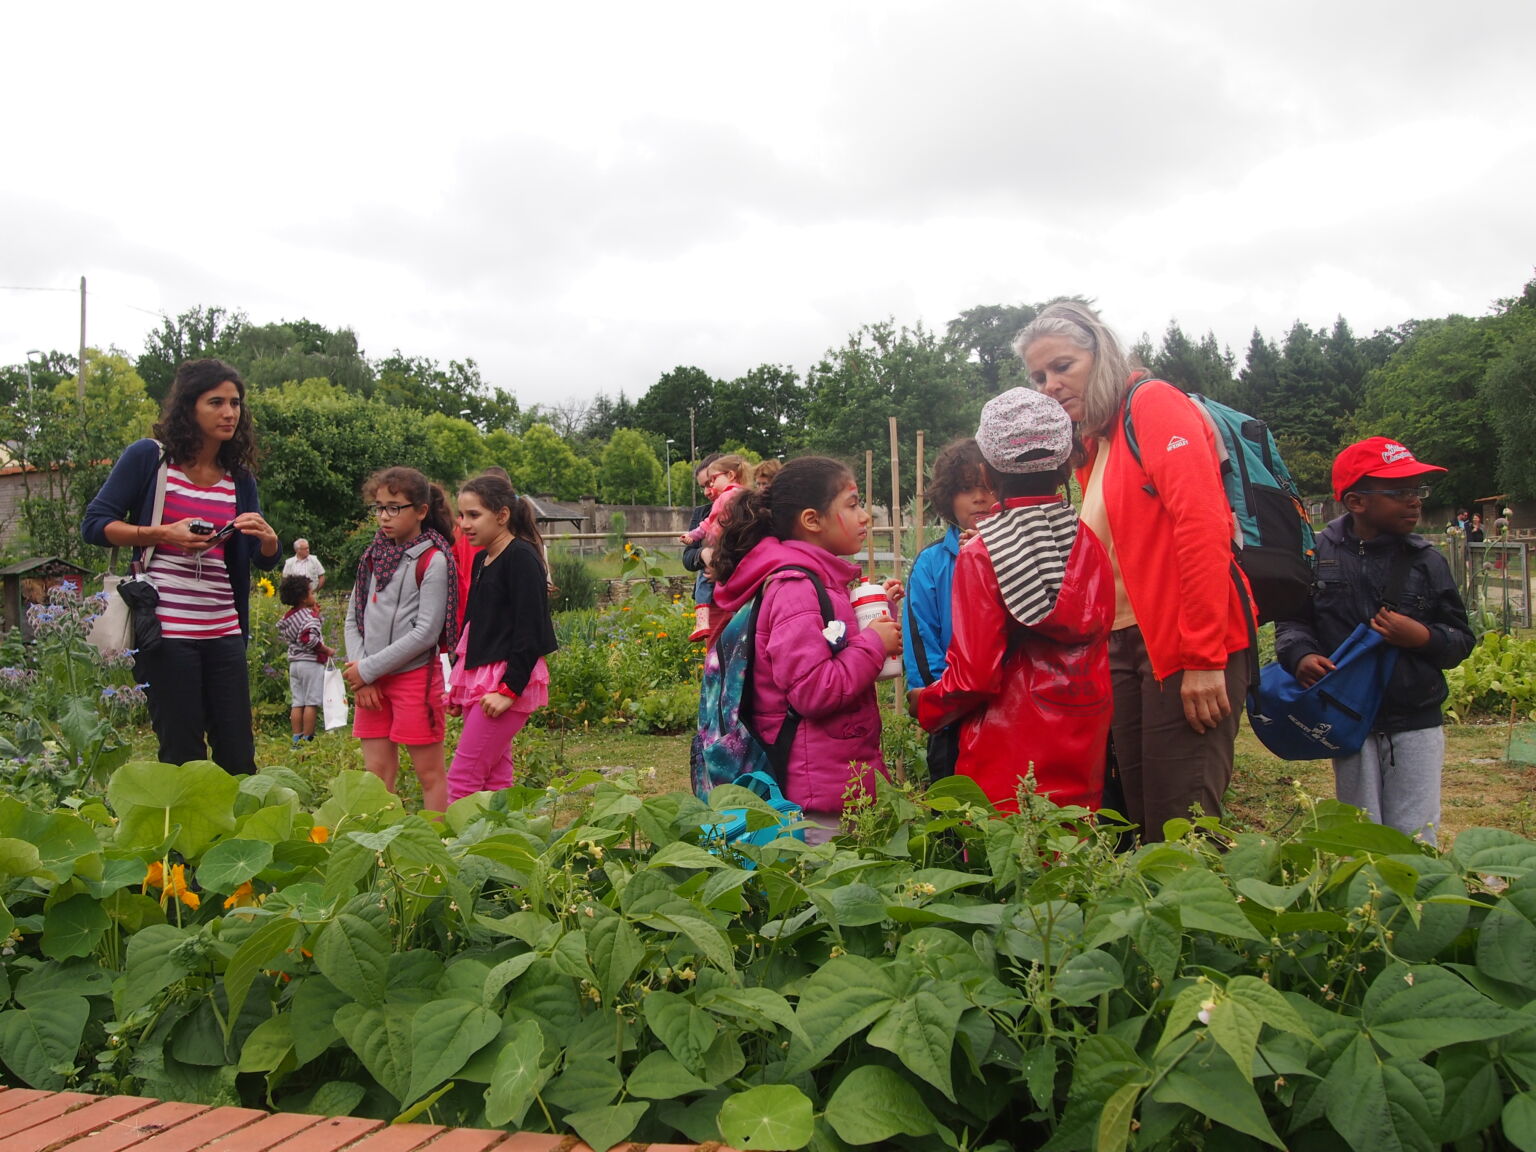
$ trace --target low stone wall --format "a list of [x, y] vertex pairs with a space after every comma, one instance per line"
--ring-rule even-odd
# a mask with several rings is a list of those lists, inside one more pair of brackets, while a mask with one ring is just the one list
[[[621, 603], [640, 589], [651, 586], [653, 582], [645, 580], [610, 579], [598, 582], [598, 606], [603, 606]], [[669, 598], [680, 597], [691, 605], [695, 576], [690, 573], [683, 575], [672, 575], [664, 577], [654, 582], [656, 592], [665, 594]]]

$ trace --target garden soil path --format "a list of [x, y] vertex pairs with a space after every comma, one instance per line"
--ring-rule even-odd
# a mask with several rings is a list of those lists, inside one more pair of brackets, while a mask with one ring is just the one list
[[[133, 1096], [104, 1096], [0, 1087], [0, 1152], [125, 1152], [362, 1152], [592, 1152], [589, 1146], [571, 1137], [414, 1124], [394, 1125], [375, 1120], [290, 1113], [269, 1113], [253, 1109], [164, 1102]], [[613, 1152], [734, 1152], [717, 1143], [698, 1145], [623, 1143]]]

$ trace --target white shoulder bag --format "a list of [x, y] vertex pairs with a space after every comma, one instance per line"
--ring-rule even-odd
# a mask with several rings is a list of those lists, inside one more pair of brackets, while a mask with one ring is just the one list
[[[134, 622], [131, 607], [119, 592], [119, 586], [127, 580], [144, 579], [154, 552], [152, 545], [142, 551], [140, 560], [130, 565], [130, 574], [122, 577], [108, 572], [103, 579], [105, 601], [101, 614], [94, 619], [87, 640], [104, 655], [132, 648], [134, 643]], [[162, 516], [168, 479], [168, 460], [163, 446], [155, 441], [162, 454], [158, 469], [151, 525], [159, 525]]]

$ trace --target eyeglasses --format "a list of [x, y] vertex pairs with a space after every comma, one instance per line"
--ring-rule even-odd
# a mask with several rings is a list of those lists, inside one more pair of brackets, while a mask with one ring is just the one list
[[1405, 503], [1415, 499], [1422, 500], [1427, 499], [1431, 493], [1431, 485], [1420, 485], [1415, 487], [1398, 489], [1380, 490], [1355, 490], [1357, 495], [1365, 496], [1376, 495], [1385, 497]]
[[369, 514], [379, 518], [392, 518], [396, 516], [403, 510], [414, 506], [407, 504], [380, 504], [376, 503], [366, 506], [366, 510]]

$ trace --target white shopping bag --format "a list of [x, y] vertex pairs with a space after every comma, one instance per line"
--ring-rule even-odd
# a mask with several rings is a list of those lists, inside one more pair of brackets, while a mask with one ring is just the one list
[[323, 726], [327, 731], [347, 726], [348, 721], [348, 708], [344, 681], [341, 670], [333, 664], [328, 664], [324, 672], [323, 693]]

